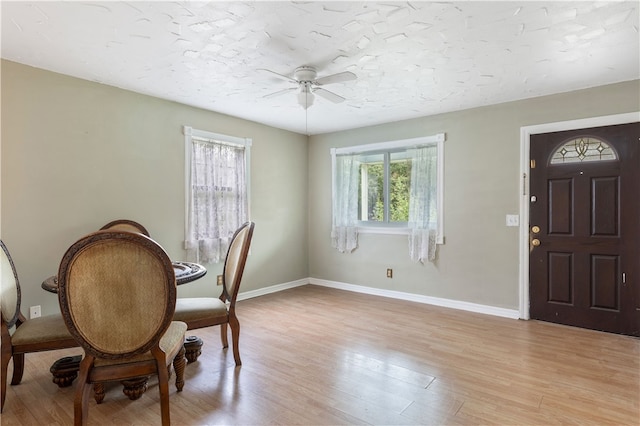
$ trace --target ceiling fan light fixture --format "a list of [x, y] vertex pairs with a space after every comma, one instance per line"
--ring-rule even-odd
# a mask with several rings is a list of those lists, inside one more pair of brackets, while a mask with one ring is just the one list
[[314, 101], [314, 96], [311, 92], [307, 90], [305, 91], [303, 90], [298, 93], [298, 102], [305, 110], [312, 106]]

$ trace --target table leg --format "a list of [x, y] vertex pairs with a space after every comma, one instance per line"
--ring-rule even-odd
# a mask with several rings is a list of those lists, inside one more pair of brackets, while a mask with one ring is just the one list
[[201, 349], [203, 345], [202, 339], [196, 336], [187, 336], [184, 342], [185, 356], [188, 363], [196, 362], [201, 353]]
[[62, 358], [58, 360], [51, 366], [50, 371], [53, 376], [53, 382], [60, 387], [69, 387], [78, 375], [79, 365], [82, 359], [82, 355], [76, 355]]
[[145, 376], [127, 380], [121, 381], [121, 383], [124, 387], [122, 392], [131, 400], [136, 400], [140, 398], [147, 388], [147, 384], [149, 377]]

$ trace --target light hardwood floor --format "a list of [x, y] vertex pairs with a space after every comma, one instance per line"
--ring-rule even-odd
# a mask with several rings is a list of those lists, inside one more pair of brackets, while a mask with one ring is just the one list
[[[206, 341], [199, 361], [186, 367], [184, 392], [178, 393], [171, 387], [171, 413], [173, 425], [231, 424], [236, 425], [287, 424], [424, 424], [443, 425], [474, 424], [523, 425], [575, 424], [582, 425], [638, 425], [640, 421], [640, 339], [532, 321], [519, 321], [314, 286], [305, 286], [237, 303], [242, 328], [240, 346], [243, 365], [236, 369], [231, 351], [221, 349], [218, 326], [188, 332]], [[73, 387], [59, 389], [51, 380], [49, 366], [59, 357], [80, 353], [79, 349], [27, 355], [23, 383], [9, 387], [1, 425], [65, 425], [73, 423]], [[89, 424], [161, 424], [157, 383], [153, 378], [146, 393], [138, 401], [128, 401], [118, 385], [108, 386], [105, 401], [99, 405], [90, 400]]]

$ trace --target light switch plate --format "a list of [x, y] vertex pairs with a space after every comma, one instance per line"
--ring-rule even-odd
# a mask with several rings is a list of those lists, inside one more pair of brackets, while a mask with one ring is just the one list
[[511, 215], [507, 214], [506, 217], [506, 226], [516, 227], [519, 226], [519, 215]]

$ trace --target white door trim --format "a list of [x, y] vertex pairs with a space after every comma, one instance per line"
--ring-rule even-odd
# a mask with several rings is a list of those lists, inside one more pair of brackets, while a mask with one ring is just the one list
[[640, 111], [636, 112], [605, 116], [527, 126], [520, 127], [520, 181], [519, 190], [520, 208], [519, 251], [520, 262], [519, 267], [519, 314], [521, 319], [530, 319], [529, 302], [529, 202], [530, 186], [529, 182], [530, 170], [530, 136], [536, 134], [620, 124], [640, 122]]

